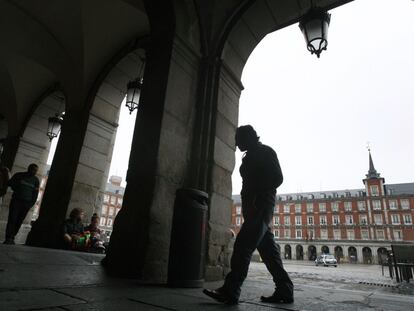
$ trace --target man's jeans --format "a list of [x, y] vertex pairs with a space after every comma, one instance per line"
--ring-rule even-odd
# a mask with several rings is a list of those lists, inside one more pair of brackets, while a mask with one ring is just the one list
[[30, 202], [23, 201], [12, 198], [9, 208], [8, 221], [6, 229], [6, 240], [14, 240], [14, 239], [20, 228], [28, 212], [32, 206]]

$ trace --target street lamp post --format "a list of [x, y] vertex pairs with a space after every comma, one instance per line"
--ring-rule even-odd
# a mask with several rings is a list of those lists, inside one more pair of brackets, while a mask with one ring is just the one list
[[52, 139], [58, 136], [60, 132], [62, 123], [63, 123], [63, 114], [56, 114], [55, 116], [51, 117], [49, 117], [48, 122], [47, 136], [48, 136], [50, 141], [54, 140]]

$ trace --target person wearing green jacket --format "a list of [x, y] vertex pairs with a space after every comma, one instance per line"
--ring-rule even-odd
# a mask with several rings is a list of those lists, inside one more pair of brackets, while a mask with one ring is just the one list
[[14, 240], [29, 210], [36, 202], [38, 195], [40, 181], [36, 176], [38, 169], [38, 165], [34, 164], [30, 164], [28, 167], [27, 172], [19, 172], [13, 175], [11, 179], [9, 180], [8, 185], [12, 188], [13, 192], [12, 198], [9, 207], [9, 211], [8, 220], [6, 228], [6, 238], [3, 244], [15, 244]]

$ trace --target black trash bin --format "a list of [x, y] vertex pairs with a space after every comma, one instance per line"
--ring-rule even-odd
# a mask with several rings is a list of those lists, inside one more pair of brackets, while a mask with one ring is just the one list
[[204, 269], [206, 242], [206, 234], [208, 202], [208, 194], [202, 191], [191, 189], [179, 189], [176, 193], [170, 245], [168, 276], [168, 285], [174, 287], [202, 287], [204, 280]]

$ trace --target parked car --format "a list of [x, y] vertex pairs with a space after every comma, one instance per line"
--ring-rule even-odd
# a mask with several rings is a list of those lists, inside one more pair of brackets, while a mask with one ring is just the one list
[[315, 259], [315, 265], [317, 266], [321, 265], [326, 266], [332, 266], [337, 267], [337, 262], [336, 258], [332, 255], [328, 254], [324, 254], [319, 256]]

